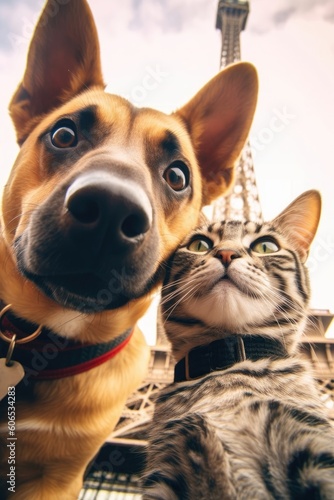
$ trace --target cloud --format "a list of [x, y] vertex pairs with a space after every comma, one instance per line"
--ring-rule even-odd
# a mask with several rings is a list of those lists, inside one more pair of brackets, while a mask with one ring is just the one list
[[206, 11], [205, 7], [208, 0], [185, 0], [181, 2], [178, 0], [144, 0], [132, 0], [132, 7], [133, 15], [130, 24], [130, 28], [150, 30], [155, 28], [159, 29], [163, 32], [179, 32], [184, 29], [186, 25], [189, 26], [195, 21], [201, 18]]
[[36, 24], [38, 18], [42, 9], [44, 2], [43, 0], [33, 1], [35, 0], [13, 0], [11, 3], [0, 0], [0, 50], [5, 51], [15, 51], [22, 46], [27, 48]]
[[291, 0], [278, 0], [270, 2], [267, 0], [254, 0], [250, 2], [250, 7], [252, 14], [249, 19], [247, 29], [256, 34], [264, 34], [274, 28], [279, 28], [292, 19], [303, 18], [315, 18], [324, 20], [330, 23], [334, 23], [334, 5], [333, 0], [295, 0], [291, 6]]
[[282, 24], [286, 22], [292, 15], [296, 13], [296, 8], [293, 6], [278, 11], [273, 14], [273, 18], [274, 24]]
[[160, 33], [169, 34], [179, 33], [198, 23], [207, 22], [210, 26], [214, 26], [215, 20], [215, 14], [217, 7], [217, 0], [171, 0], [122, 0], [122, 2], [98, 0], [88, 0], [95, 17], [101, 17], [99, 24], [105, 27], [113, 30], [114, 33], [125, 30], [140, 33], [141, 36], [149, 37]]

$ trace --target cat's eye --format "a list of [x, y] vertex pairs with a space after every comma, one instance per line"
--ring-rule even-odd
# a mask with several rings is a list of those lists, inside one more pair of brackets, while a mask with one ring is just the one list
[[51, 132], [51, 142], [55, 147], [60, 149], [74, 147], [76, 146], [78, 141], [77, 138], [77, 134], [76, 127], [73, 121], [68, 119], [64, 119], [59, 121], [53, 128]]
[[279, 246], [272, 240], [268, 240], [262, 239], [264, 240], [257, 241], [253, 243], [251, 247], [252, 251], [261, 254], [269, 254], [274, 253], [279, 251]]
[[197, 253], [205, 253], [209, 251], [213, 246], [212, 242], [209, 240], [201, 238], [198, 238], [194, 239], [188, 244], [187, 249], [192, 252]]
[[189, 184], [189, 170], [187, 166], [184, 162], [180, 161], [174, 161], [165, 171], [163, 176], [168, 185], [175, 191], [181, 191], [185, 189]]

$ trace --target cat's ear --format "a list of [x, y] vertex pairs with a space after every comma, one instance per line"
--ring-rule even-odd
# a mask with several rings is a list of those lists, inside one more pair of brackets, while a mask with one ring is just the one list
[[321, 210], [321, 198], [319, 192], [315, 190], [311, 190], [302, 194], [296, 199], [277, 217], [273, 221], [274, 225], [284, 233], [299, 254], [302, 262], [306, 262], [310, 246], [313, 240], [317, 230], [319, 222]]
[[203, 205], [207, 205], [216, 198], [226, 192], [233, 182], [234, 176], [234, 165], [240, 154], [247, 138], [255, 110], [257, 99], [258, 85], [257, 72], [251, 64], [244, 62], [240, 62], [227, 67], [210, 80], [190, 101], [175, 113], [185, 124], [196, 150], [197, 158], [201, 170], [203, 185]]

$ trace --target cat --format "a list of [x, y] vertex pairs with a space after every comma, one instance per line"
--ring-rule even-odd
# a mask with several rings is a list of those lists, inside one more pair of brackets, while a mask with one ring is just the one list
[[298, 344], [306, 324], [310, 287], [305, 261], [319, 222], [322, 199], [317, 191], [311, 190], [301, 195], [271, 222], [260, 225], [252, 222], [227, 221], [211, 223], [192, 232], [170, 260], [162, 292], [161, 309], [166, 330], [176, 361], [174, 383], [163, 389], [157, 398], [154, 416], [150, 431], [146, 470], [143, 481], [143, 500], [203, 500], [334, 499], [334, 430], [321, 401], [307, 361], [298, 354]]

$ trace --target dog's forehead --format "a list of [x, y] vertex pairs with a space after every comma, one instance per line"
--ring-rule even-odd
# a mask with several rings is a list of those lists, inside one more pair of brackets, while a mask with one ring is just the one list
[[190, 138], [183, 124], [174, 115], [167, 115], [161, 112], [148, 108], [138, 108], [134, 121], [133, 120], [131, 137], [134, 142], [143, 142], [146, 152], [146, 156], [148, 163], [158, 160], [162, 157], [169, 158], [187, 158], [191, 162], [195, 161], [194, 152]]
[[123, 155], [132, 152], [148, 164], [154, 164], [158, 162], [175, 158], [187, 158], [190, 164], [197, 163], [190, 137], [181, 119], [176, 114], [168, 115], [152, 108], [138, 108], [122, 97], [104, 92], [98, 89], [91, 89], [82, 93], [57, 109], [38, 124], [32, 135], [34, 139], [43, 137], [45, 133], [52, 129], [58, 121], [66, 117], [74, 119], [85, 132], [98, 134], [100, 143], [105, 145], [109, 144], [114, 149], [119, 148]]
[[116, 120], [119, 128], [127, 128], [132, 119], [133, 107], [127, 100], [119, 96], [108, 94], [101, 90], [97, 89], [90, 89], [80, 94], [56, 109], [43, 120], [43, 127], [50, 127], [58, 120], [66, 116], [74, 115], [78, 116], [81, 112], [85, 112], [87, 109], [91, 109], [99, 120], [107, 125], [111, 126]]
[[52, 127], [58, 120], [64, 117], [79, 116], [84, 116], [88, 109], [100, 127], [105, 128], [109, 135], [117, 135], [120, 142], [129, 141], [136, 142], [136, 139], [148, 143], [154, 148], [161, 148], [167, 151], [192, 151], [191, 140], [181, 120], [175, 115], [168, 115], [160, 111], [149, 108], [139, 108], [133, 105], [126, 99], [116, 95], [110, 94], [98, 89], [92, 89], [84, 92], [55, 110], [43, 120], [36, 128], [37, 136]]

